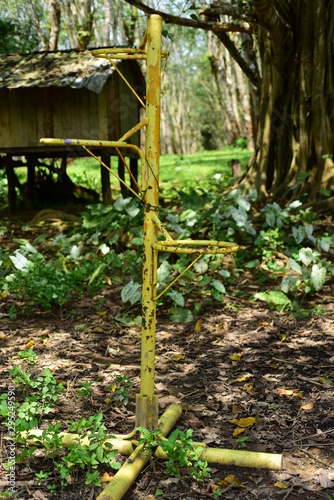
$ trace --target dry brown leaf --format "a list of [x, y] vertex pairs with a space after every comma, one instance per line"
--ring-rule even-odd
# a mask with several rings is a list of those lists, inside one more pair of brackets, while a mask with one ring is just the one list
[[94, 327], [92, 331], [94, 333], [104, 333], [104, 330], [102, 328], [98, 327]]
[[115, 474], [109, 473], [107, 471], [105, 472], [104, 472], [100, 478], [101, 482], [106, 483], [110, 482], [113, 479], [114, 475]]
[[232, 408], [232, 412], [233, 414], [237, 414], [241, 412], [242, 410], [241, 405], [239, 404], [237, 405], [233, 405]]
[[233, 437], [236, 437], [245, 431], [245, 428], [238, 427], [234, 430], [233, 435]]
[[280, 396], [291, 396], [295, 393], [294, 392], [293, 390], [288, 390], [284, 388], [277, 388], [277, 391]]
[[289, 487], [288, 484], [280, 481], [278, 481], [273, 485], [276, 487], [280, 489], [287, 489]]
[[228, 422], [237, 425], [240, 427], [246, 428], [252, 426], [256, 423], [256, 418], [254, 417], [245, 417], [247, 418], [233, 419]]
[[184, 357], [184, 355], [180, 353], [177, 353], [173, 355], [172, 358], [173, 361], [177, 362], [183, 359]]
[[319, 475], [319, 480], [321, 487], [325, 489], [334, 487], [333, 486], [333, 484], [330, 479], [327, 472], [323, 469], [319, 469], [318, 471]]
[[300, 409], [303, 410], [312, 410], [314, 406], [314, 402], [308, 402], [310, 403], [306, 403], [300, 406]]
[[216, 483], [219, 487], [223, 487], [224, 488], [233, 484], [235, 488], [236, 487], [244, 487], [243, 483], [240, 482], [236, 477], [236, 476], [231, 474], [231, 475], [226, 476], [225, 478], [217, 483]]
[[200, 333], [201, 331], [202, 320], [200, 319], [198, 320], [197, 320], [194, 330], [196, 333]]

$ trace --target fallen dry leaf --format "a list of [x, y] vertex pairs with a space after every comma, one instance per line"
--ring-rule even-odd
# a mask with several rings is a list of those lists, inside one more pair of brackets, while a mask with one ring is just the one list
[[105, 472], [104, 472], [100, 478], [101, 482], [106, 483], [110, 482], [113, 479], [114, 475], [115, 474], [109, 473], [107, 471]]
[[194, 330], [196, 333], [200, 333], [201, 331], [201, 327], [202, 321], [200, 318], [196, 323]]
[[104, 333], [104, 330], [102, 328], [98, 327], [94, 327], [92, 331], [94, 333], [102, 333], [100, 334]]
[[231, 474], [231, 475], [226, 476], [225, 478], [217, 483], [216, 483], [219, 487], [223, 487], [224, 488], [228, 486], [233, 484], [235, 488], [236, 487], [244, 487], [243, 483], [240, 482], [236, 477], [236, 476]]
[[233, 419], [228, 422], [237, 425], [240, 427], [246, 428], [251, 426], [255, 424], [256, 422], [256, 418], [254, 417], [245, 417], [247, 418]]
[[321, 487], [325, 489], [334, 487], [333, 486], [333, 484], [330, 479], [329, 480], [328, 473], [323, 469], [319, 469], [318, 472], [319, 476], [319, 480]]
[[283, 482], [278, 481], [273, 485], [277, 488], [282, 489], [287, 489], [289, 487], [288, 484], [287, 484]]
[[277, 388], [277, 391], [280, 396], [291, 396], [295, 393], [294, 392], [293, 390], [289, 390], [282, 388]]
[[234, 354], [230, 356], [230, 360], [233, 361], [240, 361], [241, 359], [241, 354], [235, 353]]
[[238, 427], [234, 430], [233, 435], [233, 437], [236, 437], [245, 431], [245, 428]]
[[183, 359], [184, 357], [184, 355], [180, 353], [176, 353], [178, 354], [174, 354], [172, 357], [172, 360], [176, 362], [177, 362]]
[[308, 402], [310, 403], [306, 403], [300, 406], [300, 409], [303, 410], [312, 410], [314, 405], [314, 402]]
[[265, 327], [269, 326], [269, 323], [267, 321], [261, 321], [258, 326], [260, 327], [263, 326], [261, 327]]
[[241, 404], [236, 404], [238, 405], [233, 405], [232, 408], [232, 412], [233, 414], [237, 414], [241, 412], [242, 410]]

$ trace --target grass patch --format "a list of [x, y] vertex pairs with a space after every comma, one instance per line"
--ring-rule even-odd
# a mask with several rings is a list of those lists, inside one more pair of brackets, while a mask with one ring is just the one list
[[[162, 155], [160, 159], [160, 185], [161, 189], [174, 187], [178, 189], [203, 179], [209, 179], [215, 175], [219, 174], [227, 178], [231, 176], [231, 170], [230, 163], [232, 159], [239, 159], [241, 163], [241, 171], [243, 171], [247, 164], [252, 153], [246, 149], [231, 146], [227, 146], [223, 150], [198, 152], [190, 155]], [[100, 166], [93, 158], [81, 158], [74, 160], [73, 165], [69, 165], [67, 171], [73, 181], [84, 186], [101, 192]], [[111, 157], [111, 170], [117, 174], [118, 159], [115, 157]], [[116, 178], [111, 178], [111, 184], [115, 191], [119, 193], [119, 185]], [[139, 180], [140, 178], [140, 164], [139, 166]]]

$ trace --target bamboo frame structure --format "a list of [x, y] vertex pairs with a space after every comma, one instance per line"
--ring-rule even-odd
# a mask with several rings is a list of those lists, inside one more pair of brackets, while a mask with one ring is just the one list
[[[206, 254], [229, 254], [238, 251], [238, 244], [206, 240], [197, 241], [191, 240], [174, 240], [158, 218], [159, 201], [160, 114], [161, 86], [161, 59], [167, 57], [168, 53], [161, 51], [161, 16], [153, 15], [148, 18], [147, 30], [139, 49], [101, 49], [93, 51], [94, 55], [110, 59], [147, 59], [147, 71], [146, 106], [146, 117], [117, 141], [93, 141], [85, 139], [41, 139], [40, 143], [56, 145], [81, 146], [98, 161], [107, 168], [89, 149], [91, 147], [114, 148], [118, 151], [124, 148], [135, 149], [141, 161], [141, 188], [138, 193], [133, 192], [144, 204], [144, 219], [143, 236], [144, 244], [143, 267], [142, 300], [141, 367], [140, 380], [140, 393], [136, 395], [136, 426], [142, 426], [151, 431], [160, 427], [163, 437], [168, 434], [182, 413], [182, 408], [178, 405], [171, 405], [158, 421], [158, 395], [154, 393], [155, 370], [156, 316], [156, 301], [200, 258]], [[201, 458], [209, 462], [224, 463], [243, 466], [281, 468], [282, 464], [282, 456], [255, 452], [207, 448], [201, 444]], [[99, 496], [97, 500], [120, 500], [148, 461], [148, 457], [136, 449]], [[163, 252], [192, 254], [196, 257], [187, 268], [157, 297], [156, 293], [158, 256], [159, 251]], [[138, 147], [125, 142], [128, 138], [146, 125], [145, 154]], [[157, 239], [159, 231], [165, 238], [164, 242]], [[157, 449], [156, 454], [164, 459], [162, 450]], [[118, 175], [111, 173], [120, 180]], [[125, 445], [124, 450], [129, 450]]]

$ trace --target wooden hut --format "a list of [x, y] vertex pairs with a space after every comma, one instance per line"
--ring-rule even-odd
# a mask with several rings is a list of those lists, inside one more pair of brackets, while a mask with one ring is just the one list
[[[46, 158], [62, 158], [66, 163], [66, 157], [84, 156], [84, 150], [71, 147], [58, 148], [42, 145], [38, 142], [42, 137], [116, 140], [140, 121], [140, 104], [127, 85], [120, 77], [107, 59], [94, 57], [90, 50], [67, 50], [51, 52], [41, 52], [26, 54], [0, 54], [0, 166], [7, 169], [9, 210], [15, 207], [15, 185], [17, 181], [15, 170], [16, 166], [26, 165], [28, 169], [28, 194], [33, 200], [35, 172], [40, 161]], [[125, 60], [117, 63], [119, 69], [140, 96], [145, 97], [145, 83], [138, 62]], [[103, 200], [106, 204], [111, 201], [109, 171], [101, 168]], [[97, 150], [93, 153], [102, 157], [104, 162], [109, 165], [111, 155], [116, 154], [113, 150]], [[138, 132], [128, 141], [140, 146], [140, 138]], [[125, 155], [131, 157], [131, 152], [126, 150]], [[136, 157], [131, 165], [135, 167]]]

